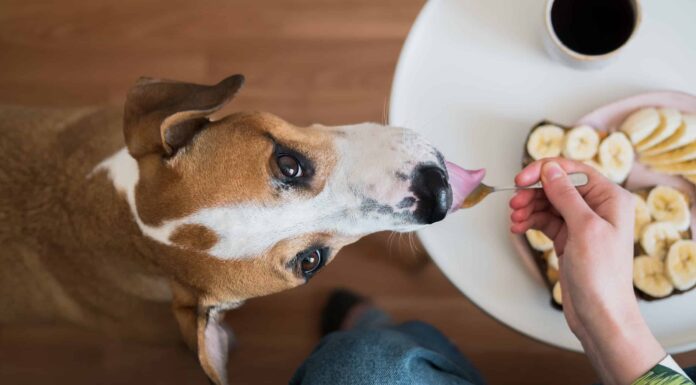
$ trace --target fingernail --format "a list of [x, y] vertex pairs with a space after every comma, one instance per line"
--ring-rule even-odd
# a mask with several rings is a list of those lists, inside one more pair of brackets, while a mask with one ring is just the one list
[[552, 161], [544, 164], [543, 167], [543, 175], [545, 180], [551, 181], [563, 176], [565, 173], [558, 163]]

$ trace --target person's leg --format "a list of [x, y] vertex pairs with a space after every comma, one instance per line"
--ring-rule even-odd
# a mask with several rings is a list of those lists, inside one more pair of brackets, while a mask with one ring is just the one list
[[685, 373], [690, 377], [691, 380], [696, 382], [696, 366], [692, 366], [684, 369]]
[[[484, 384], [481, 377], [473, 366], [461, 354], [451, 342], [435, 328], [422, 322], [410, 322], [399, 325], [392, 325], [385, 313], [377, 309], [363, 306], [359, 316], [353, 318], [350, 326], [329, 334], [322, 339], [318, 346], [297, 371], [290, 382], [291, 385], [311, 385], [328, 384], [332, 385], [413, 384], [443, 384], [472, 385]], [[351, 318], [350, 311], [343, 311], [344, 318]], [[352, 307], [357, 309], [360, 301], [353, 301]], [[331, 309], [331, 300], [326, 307]]]

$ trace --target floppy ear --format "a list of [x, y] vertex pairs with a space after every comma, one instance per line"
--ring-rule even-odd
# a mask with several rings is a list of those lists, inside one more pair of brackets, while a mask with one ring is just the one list
[[216, 385], [228, 385], [227, 371], [228, 353], [234, 339], [233, 333], [223, 322], [224, 312], [239, 306], [241, 302], [227, 304], [223, 306], [204, 306], [199, 303], [199, 299], [194, 295], [192, 291], [175, 281], [170, 281], [173, 295], [173, 311], [183, 337], [184, 341], [192, 350], [196, 352], [201, 366], [212, 383]]
[[208, 308], [207, 310], [199, 309], [197, 333], [198, 356], [200, 364], [207, 375], [211, 382], [217, 385], [228, 385], [227, 371], [228, 355], [231, 343], [233, 342], [233, 336], [230, 329], [223, 324], [224, 312], [215, 308]]
[[124, 133], [126, 144], [131, 155], [136, 159], [144, 155], [154, 153], [164, 156], [171, 156], [180, 148], [186, 145], [209, 121], [208, 117], [221, 108], [234, 96], [244, 83], [244, 75], [233, 75], [212, 86], [148, 78], [140, 78], [127, 95], [124, 111]]

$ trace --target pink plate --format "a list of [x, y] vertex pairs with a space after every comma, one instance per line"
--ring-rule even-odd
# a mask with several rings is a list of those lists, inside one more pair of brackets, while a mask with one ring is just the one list
[[[613, 102], [594, 110], [577, 121], [575, 125], [585, 124], [593, 127], [601, 131], [615, 131], [621, 123], [629, 114], [642, 107], [667, 107], [674, 108], [687, 113], [696, 113], [696, 96], [681, 92], [662, 91], [640, 94]], [[674, 187], [689, 194], [692, 202], [696, 202], [696, 188], [693, 184], [678, 176], [673, 176], [652, 172], [642, 165], [636, 162], [626, 182], [626, 188], [632, 191], [656, 185], [666, 185]], [[533, 252], [528, 245], [524, 237], [515, 235], [512, 239], [514, 248], [521, 256], [526, 267], [531, 270], [535, 270], [535, 279], [543, 280], [541, 273], [536, 266]], [[696, 221], [692, 221], [691, 228], [692, 234], [696, 234]], [[692, 218], [696, 217], [696, 203], [692, 208]]]

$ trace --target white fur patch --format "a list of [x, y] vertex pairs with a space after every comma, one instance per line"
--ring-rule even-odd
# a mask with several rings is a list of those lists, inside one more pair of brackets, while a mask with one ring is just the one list
[[136, 222], [143, 234], [155, 240], [168, 245], [173, 244], [169, 240], [170, 235], [178, 225], [175, 221], [168, 221], [158, 227], [146, 225], [140, 218], [137, 211], [135, 197], [135, 188], [139, 179], [139, 170], [137, 162], [129, 153], [125, 147], [103, 161], [95, 167], [90, 176], [101, 171], [106, 171], [109, 177], [112, 181], [116, 190], [125, 195], [133, 216]]
[[426, 162], [439, 163], [433, 147], [413, 131], [366, 123], [358, 125], [322, 128], [335, 133], [334, 145], [337, 150], [338, 163], [319, 195], [308, 198], [291, 190], [283, 191], [276, 204], [269, 205], [253, 202], [229, 206], [202, 208], [193, 214], [183, 218], [166, 221], [160, 226], [150, 226], [142, 222], [138, 215], [135, 198], [135, 188], [139, 178], [138, 165], [125, 148], [99, 164], [93, 172], [106, 171], [118, 191], [124, 193], [135, 219], [143, 234], [166, 245], [171, 245], [170, 236], [178, 226], [186, 224], [202, 225], [214, 231], [219, 241], [206, 253], [222, 260], [247, 258], [261, 255], [281, 240], [294, 238], [308, 233], [325, 232], [348, 236], [360, 236], [381, 230], [412, 231], [422, 226], [413, 222], [411, 215], [416, 206], [398, 207], [405, 198], [414, 198], [410, 190], [410, 175], [417, 164]]

